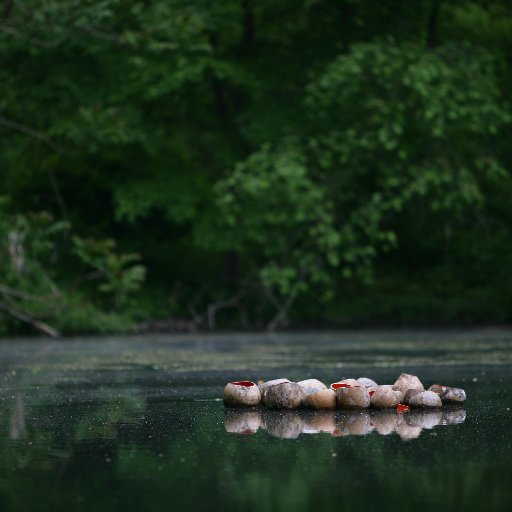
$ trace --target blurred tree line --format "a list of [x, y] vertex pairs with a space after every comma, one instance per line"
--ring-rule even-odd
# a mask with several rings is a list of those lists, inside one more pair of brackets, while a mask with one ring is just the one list
[[23, 0], [2, 0], [0, 22], [0, 331], [12, 333], [38, 329], [47, 333], [127, 330], [135, 325], [151, 328], [277, 328], [287, 326], [473, 323], [504, 323], [512, 320], [512, 184], [510, 178], [512, 159], [512, 5], [509, 0], [430, 0], [379, 2], [368, 0]]

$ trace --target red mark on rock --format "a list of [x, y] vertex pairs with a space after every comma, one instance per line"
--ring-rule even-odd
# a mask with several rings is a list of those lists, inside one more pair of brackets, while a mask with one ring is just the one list
[[332, 384], [331, 385], [331, 389], [335, 390], [337, 389], [344, 388], [348, 388], [361, 387], [363, 386], [357, 386], [344, 383], [334, 383]]

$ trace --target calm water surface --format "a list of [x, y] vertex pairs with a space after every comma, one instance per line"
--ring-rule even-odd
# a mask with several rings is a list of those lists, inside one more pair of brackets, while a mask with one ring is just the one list
[[[200, 335], [59, 340], [5, 340], [0, 343], [0, 506], [2, 511], [75, 510], [81, 511], [200, 510], [376, 510], [512, 510], [512, 332], [482, 331], [478, 332], [408, 332], [204, 336]], [[393, 383], [401, 371], [417, 374], [425, 384], [442, 383], [465, 388], [469, 399], [463, 408], [446, 408], [441, 412], [413, 413], [280, 413], [256, 409], [248, 411], [225, 410], [220, 399], [227, 380], [286, 378], [297, 380], [314, 377], [329, 383], [347, 377], [369, 376], [381, 383]]]

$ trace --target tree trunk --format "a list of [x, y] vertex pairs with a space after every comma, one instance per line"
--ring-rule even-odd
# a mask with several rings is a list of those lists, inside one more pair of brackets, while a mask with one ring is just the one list
[[432, 0], [431, 8], [428, 20], [427, 27], [427, 37], [426, 44], [428, 48], [432, 49], [438, 46], [439, 41], [438, 40], [438, 25], [440, 9], [441, 4], [441, 0]]

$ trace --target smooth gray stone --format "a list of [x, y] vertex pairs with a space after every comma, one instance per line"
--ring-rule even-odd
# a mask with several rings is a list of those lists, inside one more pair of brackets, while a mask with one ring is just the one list
[[309, 379], [303, 380], [296, 383], [302, 388], [302, 389], [306, 395], [310, 395], [319, 391], [327, 389], [326, 385], [320, 381], [316, 379]]
[[423, 392], [418, 389], [409, 389], [402, 398], [401, 401], [403, 404], [408, 405], [411, 398], [421, 392]]
[[409, 374], [402, 373], [397, 380], [393, 385], [393, 389], [402, 392], [402, 399], [409, 389], [413, 389], [421, 391], [424, 391], [425, 389], [418, 377], [413, 375]]
[[304, 400], [303, 405], [307, 408], [317, 410], [336, 409], [336, 393], [331, 389], [323, 389], [307, 396]]
[[402, 395], [400, 391], [396, 391], [392, 389], [392, 386], [388, 385], [378, 386], [377, 388], [371, 397], [370, 401], [371, 407], [382, 408], [392, 408], [397, 406], [401, 399]]
[[337, 401], [337, 405], [339, 409], [367, 409], [370, 405], [370, 396], [367, 390], [364, 386], [359, 385], [354, 387], [340, 388], [336, 389]]
[[431, 391], [425, 391], [417, 394], [412, 397], [409, 401], [409, 407], [416, 407], [433, 408], [442, 406], [442, 402], [439, 396], [435, 393]]
[[373, 380], [365, 377], [361, 377], [357, 379], [357, 382], [361, 384], [367, 388], [376, 387], [380, 386]]

